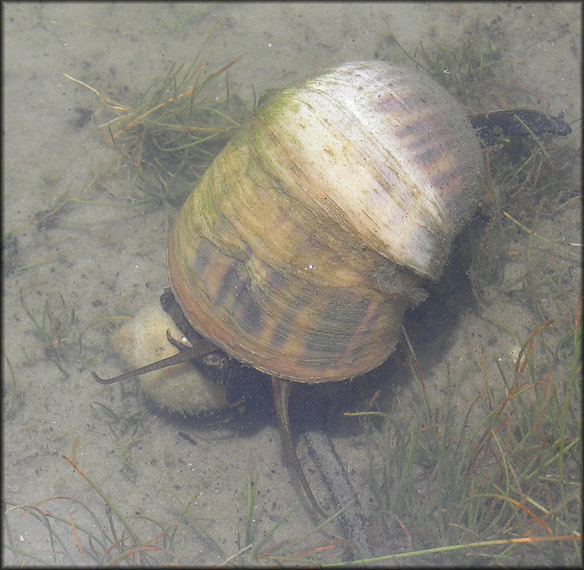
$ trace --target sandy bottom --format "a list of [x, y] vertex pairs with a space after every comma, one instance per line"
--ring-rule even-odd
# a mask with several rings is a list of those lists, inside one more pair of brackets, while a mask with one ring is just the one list
[[[252, 104], [254, 95], [343, 61], [373, 58], [381, 40], [391, 31], [407, 49], [456, 40], [479, 20], [503, 53], [504, 74], [516, 104], [536, 105], [555, 115], [564, 111], [569, 122], [580, 118], [580, 13], [577, 4], [328, 4], [117, 4], [4, 4], [4, 206], [5, 256], [3, 330], [5, 395], [3, 412], [3, 497], [12, 505], [32, 505], [56, 496], [76, 499], [56, 499], [37, 507], [64, 517], [65, 523], [53, 523], [65, 540], [53, 552], [46, 527], [30, 514], [11, 516], [6, 529], [15, 548], [52, 563], [71, 563], [65, 548], [77, 563], [83, 563], [68, 521], [89, 528], [110, 530], [105, 503], [61, 455], [67, 456], [102, 489], [125, 516], [147, 515], [167, 526], [179, 519], [184, 505], [193, 499], [188, 518], [206, 529], [216, 545], [192, 524], [178, 563], [213, 565], [236, 553], [245, 543], [249, 481], [258, 483], [250, 538], [255, 545], [294, 507], [295, 511], [259, 551], [272, 553], [317, 525], [292, 469], [284, 463], [273, 413], [258, 414], [253, 425], [244, 419], [205, 428], [188, 418], [170, 416], [148, 401], [136, 381], [109, 387], [92, 382], [91, 369], [103, 376], [121, 374], [126, 367], [109, 345], [109, 331], [98, 321], [114, 316], [132, 316], [143, 306], [155, 302], [166, 283], [166, 224], [176, 216], [177, 208], [131, 204], [129, 179], [113, 175], [116, 155], [97, 128], [105, 116], [94, 94], [63, 77], [66, 72], [122, 101], [127, 89], [139, 92], [167, 71], [171, 61], [190, 63], [218, 21], [202, 57], [212, 71], [242, 55], [228, 77], [242, 99]], [[457, 405], [465, 411], [485, 383], [474, 358], [484, 350], [489, 363], [498, 359], [511, 371], [521, 345], [542, 321], [533, 305], [496, 292], [487, 301], [490, 314], [508, 325], [506, 333], [469, 301], [457, 304], [448, 315], [436, 309], [434, 318], [446, 319], [447, 326], [434, 322], [416, 333], [413, 339], [427, 387], [438, 407], [442, 402], [448, 370], [455, 384]], [[376, 517], [364, 431], [357, 420], [338, 415], [329, 432], [371, 522], [377, 556], [392, 553]], [[402, 350], [382, 383], [364, 383], [361, 399], [351, 398], [350, 409], [363, 409], [379, 388], [381, 409], [388, 410], [397, 392], [406, 413], [415, 413], [411, 375]], [[580, 241], [580, 217], [574, 205], [546, 214], [539, 230], [549, 238]], [[332, 543], [340, 531], [333, 526], [291, 547], [288, 556]], [[519, 278], [522, 265], [511, 255], [500, 261], [508, 284]], [[150, 523], [135, 521], [142, 543], [155, 538], [162, 528]], [[333, 548], [309, 555], [333, 562], [343, 557], [343, 549]], [[501, 105], [508, 93], [497, 91], [486, 96], [487, 105]], [[575, 308], [579, 271], [574, 263], [570, 305]], [[59, 327], [69, 327], [61, 347], [49, 345]], [[21, 564], [26, 556], [4, 550], [4, 563]], [[62, 208], [46, 224], [38, 221], [63, 199]], [[297, 405], [294, 429], [306, 426]], [[38, 335], [32, 318], [49, 335], [44, 339]], [[68, 340], [83, 330], [82, 346]], [[554, 370], [561, 376], [568, 366], [560, 361]], [[565, 184], [578, 188], [577, 174]], [[553, 299], [541, 300], [553, 312]], [[326, 492], [315, 483], [316, 495]]]

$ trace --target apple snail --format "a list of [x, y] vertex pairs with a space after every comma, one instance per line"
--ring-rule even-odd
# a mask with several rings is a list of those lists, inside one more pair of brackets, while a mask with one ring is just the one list
[[288, 393], [293, 382], [315, 383], [337, 381], [366, 373], [382, 363], [396, 348], [405, 311], [424, 299], [423, 281], [439, 279], [455, 236], [477, 211], [485, 170], [482, 144], [493, 144], [496, 134], [526, 135], [532, 130], [566, 135], [571, 128], [561, 120], [533, 110], [506, 111], [469, 118], [447, 91], [419, 71], [377, 61], [348, 63], [268, 96], [212, 163], [178, 214], [168, 245], [168, 265], [171, 289], [187, 320], [202, 337], [191, 350], [169, 338], [181, 351], [178, 355], [110, 380], [95, 379], [105, 384], [189, 359], [194, 361], [219, 348], [237, 360], [271, 376], [284, 446], [292, 459], [312, 505], [321, 513], [295, 455], [288, 418]]

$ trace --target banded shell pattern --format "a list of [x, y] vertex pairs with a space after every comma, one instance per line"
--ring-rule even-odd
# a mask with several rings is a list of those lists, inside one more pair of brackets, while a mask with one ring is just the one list
[[396, 346], [405, 310], [423, 300], [422, 279], [439, 279], [454, 237], [476, 210], [485, 165], [479, 141], [462, 109], [446, 91], [419, 72], [375, 61], [349, 63], [275, 94], [262, 104], [213, 162], [180, 211], [169, 241], [168, 260], [171, 287], [187, 318], [200, 333], [234, 357], [276, 377], [305, 382], [340, 380], [367, 372], [383, 362]]

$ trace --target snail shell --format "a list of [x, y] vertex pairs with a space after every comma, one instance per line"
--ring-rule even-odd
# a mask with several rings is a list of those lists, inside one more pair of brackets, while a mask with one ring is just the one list
[[425, 298], [420, 283], [427, 278], [434, 280], [440, 277], [453, 238], [476, 210], [485, 165], [479, 141], [462, 109], [446, 91], [419, 72], [377, 61], [348, 63], [275, 94], [262, 104], [213, 162], [180, 211], [169, 241], [168, 260], [171, 287], [184, 313], [199, 332], [234, 357], [276, 377], [305, 382], [340, 380], [367, 372], [383, 362], [396, 346], [405, 309]]

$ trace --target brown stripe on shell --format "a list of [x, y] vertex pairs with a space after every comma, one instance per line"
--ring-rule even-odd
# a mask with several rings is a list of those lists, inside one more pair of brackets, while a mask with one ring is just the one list
[[228, 312], [237, 320], [242, 330], [249, 334], [259, 334], [262, 330], [262, 311], [259, 304], [252, 297], [249, 283], [242, 278], [246, 273], [245, 262], [223, 253], [209, 241], [202, 239], [193, 264], [194, 274], [198, 274], [199, 282], [208, 284], [207, 289], [214, 307], [219, 307]]
[[431, 182], [434, 188], [444, 191], [450, 189], [454, 187], [458, 184], [460, 184], [460, 173], [458, 169], [454, 167], [446, 171], [433, 172], [431, 179]]
[[242, 330], [249, 334], [255, 334], [259, 335], [265, 328], [264, 324], [265, 322], [262, 316], [263, 311], [260, 306], [252, 297], [250, 289], [244, 285], [237, 292], [232, 303], [232, 312], [237, 318], [240, 324]]
[[[212, 299], [214, 306], [225, 306], [229, 304], [233, 305], [233, 300], [228, 300], [238, 293], [238, 287], [242, 288], [244, 285], [238, 275], [238, 268], [239, 262], [232, 260], [230, 264], [225, 266], [223, 276], [220, 280], [219, 285], [214, 291], [210, 289], [210, 294], [215, 293], [214, 297]], [[217, 272], [218, 267], [213, 270]]]
[[210, 261], [213, 254], [211, 246], [211, 242], [201, 239], [199, 243], [199, 247], [196, 251], [192, 265], [193, 268], [196, 274], [203, 276], [210, 265]]
[[435, 114], [430, 114], [426, 113], [423, 117], [419, 117], [412, 122], [400, 128], [397, 132], [398, 139], [406, 141], [406, 147], [413, 152], [416, 157], [423, 154], [429, 150], [429, 149], [439, 153], [443, 158], [449, 149], [448, 140], [452, 135], [445, 127], [442, 118]]
[[[413, 162], [422, 169], [426, 169], [428, 173], [428, 182], [435, 188], [441, 190], [447, 194], [450, 189], [460, 192], [460, 173], [459, 168], [449, 151], [459, 145], [454, 133], [448, 128], [442, 117], [432, 114], [403, 127], [398, 132], [400, 136], [408, 137], [407, 148], [412, 152]], [[428, 125], [432, 125], [432, 130], [428, 131]]]
[[[270, 339], [270, 343], [274, 346], [283, 349], [288, 341], [290, 335], [294, 329], [297, 315], [304, 311], [308, 301], [308, 296], [306, 291], [301, 291], [293, 298], [289, 299], [289, 301], [280, 313], [278, 318], [273, 320], [273, 329]], [[276, 283], [278, 289], [283, 286], [282, 277], [273, 272], [274, 276], [271, 280]]]
[[214, 306], [224, 306], [227, 302], [228, 297], [234, 292], [241, 283], [238, 273], [238, 267], [239, 261], [222, 253], [217, 246], [210, 241], [201, 237], [197, 242], [196, 252], [191, 267], [190, 273], [192, 282], [206, 283], [206, 290]]
[[[353, 331], [361, 321], [369, 303], [366, 299], [356, 302], [352, 296], [338, 294], [328, 305], [321, 310], [319, 314], [314, 315], [314, 324], [312, 330], [307, 331], [305, 339], [305, 349], [307, 354], [321, 355], [327, 358], [340, 358], [346, 353], [347, 347], [353, 335]], [[343, 322], [343, 328], [338, 327], [339, 322]]]
[[398, 112], [403, 113], [404, 108], [404, 104], [403, 100], [394, 93], [390, 92], [380, 96], [376, 99], [374, 99], [372, 105], [375, 110], [382, 113], [392, 114]]
[[[379, 317], [379, 302], [368, 299], [361, 299], [352, 295], [346, 294], [340, 296], [318, 315], [315, 315], [315, 331], [307, 333], [305, 341], [307, 359], [311, 355], [310, 361], [312, 366], [323, 370], [345, 369], [352, 368], [362, 357], [364, 351], [368, 350], [367, 341]], [[327, 325], [327, 320], [335, 321], [337, 326], [331, 327]], [[341, 329], [338, 325], [340, 320], [344, 324]]]
[[367, 303], [361, 319], [356, 325], [349, 341], [346, 346], [346, 351], [343, 360], [348, 361], [354, 361], [363, 350], [363, 346], [367, 346], [367, 342], [371, 337], [371, 332], [376, 328], [380, 315], [380, 303], [377, 301], [372, 301]]

